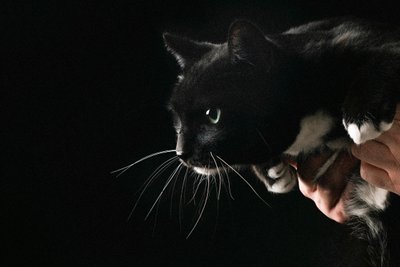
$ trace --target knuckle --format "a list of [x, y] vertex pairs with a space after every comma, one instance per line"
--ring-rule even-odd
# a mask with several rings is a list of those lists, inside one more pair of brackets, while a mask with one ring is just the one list
[[313, 188], [303, 183], [299, 183], [299, 189], [302, 194], [306, 197], [312, 199], [313, 194], [314, 192]]
[[361, 178], [366, 179], [364, 180], [369, 180], [370, 176], [370, 170], [369, 172], [368, 167], [365, 163], [361, 162], [360, 169], [360, 174]]

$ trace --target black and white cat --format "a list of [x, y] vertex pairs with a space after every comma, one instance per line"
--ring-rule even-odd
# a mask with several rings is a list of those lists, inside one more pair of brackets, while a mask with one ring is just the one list
[[[164, 39], [166, 46], [176, 58], [182, 70], [169, 102], [169, 108], [173, 114], [177, 137], [176, 152], [183, 164], [200, 174], [212, 175], [223, 169], [250, 167], [270, 192], [283, 193], [290, 191], [296, 184], [297, 179], [294, 169], [282, 159], [288, 157], [300, 161], [312, 154], [328, 151], [330, 156], [318, 171], [315, 180], [322, 176], [335, 161], [339, 153], [349, 149], [352, 142], [360, 144], [377, 137], [391, 127], [396, 105], [400, 100], [400, 31], [385, 25], [371, 23], [358, 19], [339, 18], [313, 22], [290, 29], [280, 34], [265, 35], [256, 25], [240, 19], [231, 25], [226, 43], [218, 44], [196, 41], [166, 33]], [[384, 250], [385, 242], [383, 226], [375, 214], [386, 208], [388, 192], [368, 184], [361, 179], [358, 167], [348, 178], [354, 186], [346, 205], [346, 214], [354, 221], [362, 221], [369, 230], [359, 233], [371, 242], [371, 249]], [[374, 251], [381, 256], [372, 265], [384, 265], [383, 251]]]

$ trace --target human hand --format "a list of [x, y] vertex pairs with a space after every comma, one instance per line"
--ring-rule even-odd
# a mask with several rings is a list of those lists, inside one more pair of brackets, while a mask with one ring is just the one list
[[347, 183], [347, 179], [357, 165], [358, 159], [361, 160], [360, 171], [361, 176], [368, 182], [376, 186], [400, 195], [400, 104], [398, 104], [392, 128], [375, 139], [360, 145], [352, 145], [352, 151], [353, 155], [343, 151], [338, 156], [335, 161], [322, 177], [315, 181], [315, 176], [320, 168], [328, 159], [332, 155], [328, 154], [321, 154], [315, 155], [301, 163], [290, 162], [290, 164], [296, 168], [298, 174], [300, 191], [307, 197], [313, 200], [318, 208], [328, 217], [342, 224], [347, 218], [345, 213], [344, 204], [348, 193], [351, 189], [351, 184]]
[[352, 152], [354, 156], [361, 160], [360, 173], [362, 178], [373, 185], [387, 190], [400, 195], [400, 103], [397, 107], [395, 116], [392, 127], [377, 138], [360, 145], [352, 147]]
[[289, 163], [297, 170], [299, 184], [299, 188], [303, 195], [314, 201], [318, 209], [324, 214], [337, 222], [342, 223], [346, 221], [347, 217], [345, 213], [345, 208], [344, 203], [347, 197], [348, 192], [351, 190], [351, 184], [347, 181], [359, 161], [346, 151], [341, 151], [336, 158], [323, 175], [319, 177], [317, 181], [314, 180], [320, 168], [332, 157], [333, 153], [331, 152], [325, 152], [308, 157], [305, 162], [293, 162]]

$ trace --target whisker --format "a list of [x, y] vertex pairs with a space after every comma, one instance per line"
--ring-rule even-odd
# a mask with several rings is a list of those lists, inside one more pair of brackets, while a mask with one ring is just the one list
[[265, 145], [266, 145], [269, 150], [271, 150], [271, 147], [270, 146], [262, 134], [261, 131], [260, 132], [257, 128], [256, 130], [257, 132], [260, 137]]
[[198, 224], [203, 214], [208, 201], [209, 196], [210, 192], [210, 181], [207, 179], [205, 179], [207, 183], [206, 192], [206, 197], [202, 206], [202, 208], [198, 217], [194, 225], [189, 233], [186, 238], [187, 240], [193, 232], [196, 227]]
[[199, 188], [204, 179], [203, 178], [204, 176], [200, 174], [196, 177], [196, 180], [193, 185], [194, 185], [198, 185], [196, 187], [194, 186], [193, 189], [193, 195], [191, 199], [190, 199], [188, 203], [192, 202], [193, 201], [195, 205], [196, 203], [195, 199]]
[[167, 168], [171, 165], [172, 165], [174, 161], [176, 161], [178, 157], [176, 156], [173, 157], [168, 159], [161, 164], [150, 174], [148, 179], [146, 181], [138, 190], [135, 194], [136, 194], [143, 189], [144, 186], [148, 183], [152, 181], [152, 179], [156, 177], [160, 174]]
[[112, 171], [111, 174], [118, 173], [118, 172], [120, 173], [116, 176], [118, 177], [124, 173], [129, 169], [135, 165], [148, 159], [158, 155], [175, 152], [177, 151], [174, 149], [169, 149], [171, 150], [166, 150], [153, 153], [146, 156], [138, 160], [133, 163], [119, 169]]
[[[219, 184], [218, 189], [217, 200], [221, 199], [220, 198], [220, 194], [221, 192], [222, 182], [221, 173], [220, 173], [218, 165], [212, 152], [210, 152], [210, 154], [216, 166], [217, 171], [219, 179]], [[216, 186], [217, 188], [217, 185]]]
[[154, 221], [152, 233], [152, 237], [156, 236], [155, 235], [157, 225], [159, 210], [160, 202], [158, 202], [155, 212]]
[[[204, 188], [202, 189], [204, 189], [201, 195], [200, 200], [197, 206], [198, 206], [198, 208], [196, 212], [195, 211], [195, 215], [199, 215], [201, 212], [201, 208], [203, 204], [206, 197], [206, 192], [207, 184], [205, 181], [204, 186]], [[202, 175], [202, 179], [204, 179], [204, 176], [206, 175]]]
[[215, 156], [219, 159], [225, 164], [241, 178], [248, 186], [261, 201], [268, 206], [271, 207], [257, 192], [253, 187], [242, 175], [226, 162], [221, 158], [217, 155]]
[[147, 219], [151, 213], [155, 206], [159, 201], [167, 187], [168, 187], [170, 183], [173, 179], [176, 173], [179, 169], [183, 163], [180, 163], [177, 167], [172, 173], [168, 179], [165, 185], [155, 201], [147, 214], [145, 218], [146, 221]]
[[180, 229], [182, 229], [182, 221], [183, 211], [182, 202], [185, 202], [185, 197], [187, 177], [188, 171], [189, 170], [187, 167], [186, 169], [182, 183], [180, 198], [179, 203], [179, 209], [178, 213]]
[[131, 211], [127, 219], [129, 221], [137, 207], [140, 201], [148, 187], [152, 184], [154, 180], [156, 180], [161, 173], [162, 173], [177, 160], [177, 156], [175, 156], [163, 162], [160, 166], [156, 168], [146, 181], [136, 193], [136, 194], [141, 191], [140, 195], [136, 201], [134, 206]]
[[231, 189], [230, 178], [228, 173], [226, 169], [227, 168], [223, 168], [227, 182], [228, 187], [227, 185], [227, 187], [228, 193], [231, 199], [234, 200], [234, 199]]
[[209, 178], [211, 182], [211, 186], [216, 185], [214, 186], [215, 188], [215, 193], [218, 200], [218, 192], [217, 179], [216, 175], [212, 174], [211, 176], [210, 174], [208, 180]]
[[172, 217], [173, 203], [173, 198], [176, 185], [177, 181], [178, 181], [179, 175], [182, 169], [183, 164], [179, 166], [178, 167], [178, 171], [175, 175], [174, 183], [173, 183], [171, 192], [170, 207], [170, 217]]

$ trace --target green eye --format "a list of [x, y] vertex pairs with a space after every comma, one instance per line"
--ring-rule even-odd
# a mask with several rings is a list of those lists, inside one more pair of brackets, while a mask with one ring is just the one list
[[206, 111], [206, 115], [211, 123], [213, 124], [217, 124], [219, 122], [221, 114], [221, 110], [217, 108], [211, 108]]

